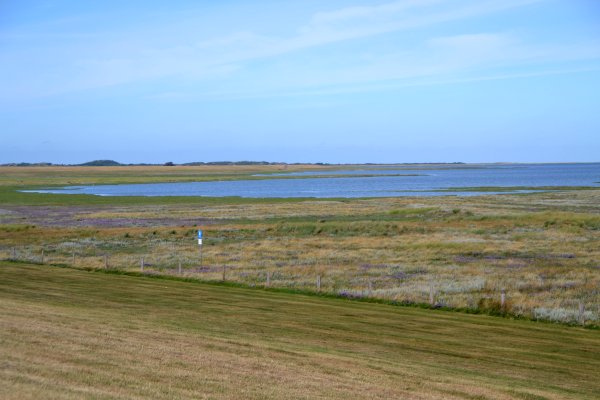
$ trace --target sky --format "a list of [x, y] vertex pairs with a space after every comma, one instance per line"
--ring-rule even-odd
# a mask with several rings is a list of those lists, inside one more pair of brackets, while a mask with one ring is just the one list
[[278, 1], [272, 0], [168, 1], [51, 1], [4, 0], [0, 2], [0, 163], [25, 162], [79, 163], [96, 159], [111, 159], [126, 163], [148, 163], [238, 160], [282, 162], [373, 163], [431, 162], [541, 162], [600, 161], [600, 0], [386, 0]]

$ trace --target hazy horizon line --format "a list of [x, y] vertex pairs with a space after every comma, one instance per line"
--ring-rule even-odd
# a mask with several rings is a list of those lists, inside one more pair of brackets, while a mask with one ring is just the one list
[[[217, 166], [222, 165], [327, 165], [331, 166], [358, 165], [413, 165], [438, 164], [442, 165], [455, 164], [471, 165], [490, 164], [593, 164], [600, 163], [600, 160], [592, 161], [591, 160], [585, 161], [485, 161], [477, 162], [455, 161], [430, 161], [406, 162], [310, 162], [251, 160], [236, 160], [202, 161], [174, 162], [169, 161], [163, 162], [123, 162], [108, 159], [104, 160], [94, 160], [78, 163], [64, 163], [44, 161], [31, 162], [27, 161], [0, 163], [1, 167], [14, 166], [104, 166], [108, 167], [113, 166], [194, 166], [194, 164], [201, 165]], [[87, 165], [96, 162], [112, 162], [116, 164], [100, 165]]]

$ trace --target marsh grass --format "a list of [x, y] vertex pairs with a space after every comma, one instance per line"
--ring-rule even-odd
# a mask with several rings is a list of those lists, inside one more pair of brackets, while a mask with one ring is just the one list
[[[271, 287], [315, 290], [316, 275], [322, 276], [321, 290], [326, 293], [344, 294], [350, 297], [372, 297], [397, 302], [426, 303], [433, 285], [436, 304], [446, 307], [479, 309], [483, 311], [493, 311], [501, 290], [506, 289], [510, 301], [506, 307], [512, 314], [569, 323], [578, 322], [577, 303], [582, 300], [586, 305], [585, 321], [598, 323], [598, 271], [594, 264], [595, 252], [586, 257], [575, 255], [571, 245], [565, 243], [563, 234], [551, 243], [546, 236], [542, 248], [524, 249], [519, 245], [507, 251], [505, 240], [468, 241], [464, 240], [446, 242], [444, 233], [401, 235], [329, 236], [307, 235], [303, 232], [279, 231], [275, 233], [262, 225], [253, 230], [244, 223], [239, 230], [230, 225], [219, 235], [218, 227], [211, 226], [211, 236], [220, 236], [220, 240], [207, 239], [202, 251], [202, 265], [199, 258], [199, 250], [189, 229], [166, 228], [150, 231], [144, 228], [124, 228], [111, 230], [87, 231], [90, 236], [76, 235], [50, 245], [35, 244], [17, 247], [17, 259], [38, 262], [43, 248], [46, 263], [65, 263], [83, 267], [104, 268], [104, 255], [108, 256], [109, 267], [126, 271], [140, 271], [140, 258], [144, 257], [145, 273], [175, 274], [180, 262], [183, 276], [211, 281], [220, 281], [225, 267], [227, 281], [259, 286], [264, 285], [267, 273], [271, 273], [270, 282]], [[6, 233], [13, 237], [18, 231], [27, 234], [30, 230], [10, 229]], [[12, 250], [10, 246], [3, 246], [5, 258], [10, 258]], [[552, 313], [552, 309], [572, 311]], [[129, 237], [121, 232], [126, 229]]]

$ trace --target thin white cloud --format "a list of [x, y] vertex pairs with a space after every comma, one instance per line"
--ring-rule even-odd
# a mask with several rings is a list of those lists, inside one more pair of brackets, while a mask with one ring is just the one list
[[356, 7], [327, 12], [316, 13], [308, 24], [298, 30], [301, 34], [289, 42], [300, 44], [300, 46], [317, 46], [345, 40], [355, 39], [399, 31], [425, 27], [441, 23], [491, 14], [513, 8], [521, 7], [540, 2], [545, 0], [474, 1], [458, 3], [446, 0], [424, 0], [420, 1], [407, 0], [366, 7]]
[[348, 7], [330, 11], [324, 11], [315, 13], [311, 19], [309, 26], [315, 27], [322, 26], [329, 26], [342, 23], [346, 24], [351, 23], [362, 23], [366, 20], [390, 19], [396, 17], [398, 13], [409, 11], [412, 9], [420, 9], [435, 4], [441, 3], [445, 0], [402, 0], [371, 6], [360, 6]]
[[[400, 31], [428, 27], [445, 22], [479, 17], [508, 9], [526, 6], [543, 0], [468, 1], [460, 2], [445, 0], [401, 0], [370, 6], [348, 7], [315, 13], [290, 36], [263, 35], [252, 31], [235, 32], [215, 38], [180, 37], [170, 39], [164, 47], [154, 46], [152, 34], [147, 42], [137, 40], [117, 46], [100, 44], [95, 54], [91, 57], [88, 49], [82, 51], [84, 58], [73, 55], [71, 63], [62, 68], [46, 71], [43, 77], [26, 82], [16, 82], [6, 94], [12, 98], [45, 96], [159, 79], [184, 79], [193, 83], [221, 81], [225, 87], [236, 85], [228, 79], [243, 73], [258, 61], [266, 65], [263, 70], [253, 71], [254, 80], [238, 85], [237, 94], [247, 91], [251, 95], [259, 88], [286, 91], [323, 86], [363, 84], [367, 82], [406, 79], [418, 77], [441, 77], [470, 69], [513, 63], [517, 65], [531, 59], [559, 61], [568, 54], [571, 59], [598, 57], [598, 46], [585, 46], [577, 51], [559, 46], [540, 47], [525, 46], [509, 33], [473, 33], [436, 38], [423, 42], [420, 47], [398, 51], [394, 54], [374, 54], [368, 59], [352, 59], [346, 64], [338, 67], [317, 62], [313, 67], [302, 65], [278, 65], [278, 58], [306, 50], [345, 41]], [[68, 54], [69, 48], [59, 50]], [[302, 74], [303, 68], [311, 72]]]
[[328, 96], [344, 94], [349, 94], [396, 91], [413, 87], [439, 86], [478, 82], [519, 79], [538, 77], [596, 72], [600, 71], [600, 65], [590, 67], [552, 70], [540, 70], [531, 72], [501, 73], [465, 77], [461, 78], [453, 77], [434, 79], [423, 79], [388, 81], [384, 82], [326, 87], [317, 87], [312, 89], [300, 90], [246, 93], [234, 92], [219, 92], [203, 93], [198, 95], [179, 92], [170, 94], [164, 98], [170, 97], [178, 100], [193, 101], [236, 100], [296, 97], [309, 97]]
[[474, 49], [480, 51], [484, 51], [490, 48], [494, 49], [511, 44], [512, 40], [507, 34], [485, 33], [478, 33], [476, 34], [465, 34], [441, 37], [434, 38], [429, 40], [429, 44], [433, 46], [449, 48], [460, 50], [467, 49]]
[[[320, 64], [295, 66], [285, 70], [286, 74], [278, 74], [275, 69], [255, 73], [254, 78], [260, 84], [218, 90], [197, 95], [190, 93], [189, 99], [216, 98], [253, 98], [298, 95], [324, 95], [340, 93], [355, 93], [369, 91], [393, 90], [413, 86], [423, 86], [497, 79], [512, 79], [526, 77], [594, 71], [600, 59], [600, 47], [593, 42], [576, 46], [564, 45], [539, 46], [520, 42], [512, 33], [481, 33], [475, 34], [446, 36], [431, 39], [422, 46], [404, 52], [373, 55], [363, 62], [342, 63], [336, 67], [321, 68]], [[588, 65], [581, 67], [580, 61], [586, 61]], [[290, 82], [289, 75], [295, 78]]]

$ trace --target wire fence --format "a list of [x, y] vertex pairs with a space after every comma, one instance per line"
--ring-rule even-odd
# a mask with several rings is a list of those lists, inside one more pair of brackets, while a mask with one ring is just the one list
[[571, 324], [596, 325], [599, 320], [600, 305], [573, 298], [562, 301], [560, 307], [542, 306], [525, 308], [515, 300], [518, 289], [505, 288], [486, 290], [480, 285], [473, 285], [472, 291], [464, 292], [454, 289], [451, 284], [430, 278], [408, 283], [398, 282], [394, 283], [369, 274], [368, 268], [363, 268], [364, 274], [350, 273], [327, 262], [308, 269], [297, 261], [291, 267], [277, 263], [273, 266], [259, 262], [241, 267], [226, 261], [226, 255], [214, 251], [206, 252], [199, 248], [169, 244], [135, 249], [124, 247], [117, 250], [92, 243], [79, 243], [71, 245], [67, 242], [59, 245], [35, 245], [0, 247], [3, 260], [41, 264], [64, 265], [74, 268], [137, 272], [150, 275], [165, 275], [192, 278], [204, 281], [229, 281], [253, 287], [280, 288], [306, 290], [348, 298], [380, 299], [409, 304], [417, 304], [435, 307], [461, 308], [476, 311], [523, 316], [539, 320], [546, 320]]

